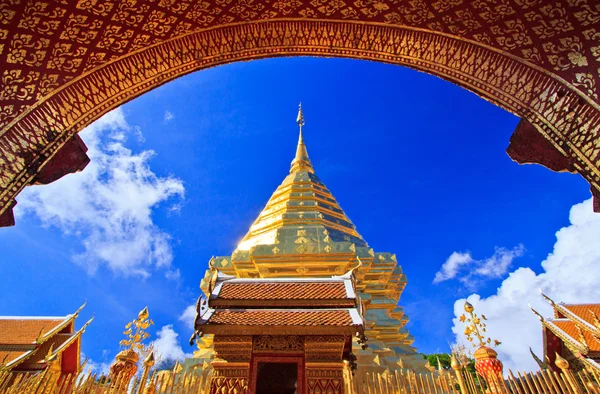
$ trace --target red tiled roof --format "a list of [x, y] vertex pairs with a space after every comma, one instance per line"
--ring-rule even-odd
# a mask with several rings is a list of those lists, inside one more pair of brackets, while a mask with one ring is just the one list
[[40, 336], [40, 332], [43, 335], [48, 333], [59, 325], [65, 321], [65, 319], [24, 319], [16, 318], [12, 319], [2, 318], [0, 321], [0, 345], [15, 345], [32, 344]]
[[216, 310], [209, 320], [207, 324], [229, 325], [254, 326], [336, 326], [340, 327], [353, 325], [352, 318], [347, 310]]
[[311, 282], [265, 282], [261, 283], [224, 283], [218, 295], [218, 299], [235, 300], [302, 300], [317, 299], [321, 300], [326, 299], [346, 299], [347, 297], [345, 286], [343, 282], [331, 282], [327, 283]]
[[[559, 321], [555, 320], [551, 320], [551, 322], [568, 335], [576, 341], [581, 343], [579, 332], [575, 325], [572, 321], [564, 320]], [[588, 345], [590, 351], [596, 352], [600, 351], [600, 343], [594, 339], [591, 333], [587, 330], [582, 330], [585, 339]]]
[[577, 305], [563, 305], [563, 307], [567, 309], [575, 315], [593, 325], [593, 317], [589, 310], [593, 311], [600, 319], [600, 304], [579, 304]]
[[0, 365], [5, 365], [16, 359], [26, 353], [30, 351], [28, 350], [24, 350], [4, 351], [0, 350]]

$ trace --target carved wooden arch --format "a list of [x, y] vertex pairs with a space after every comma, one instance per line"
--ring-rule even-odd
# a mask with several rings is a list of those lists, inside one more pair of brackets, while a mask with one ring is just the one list
[[[55, 4], [36, 1], [22, 3], [12, 0], [14, 8], [0, 3], [0, 63], [5, 66], [0, 87], [0, 215], [0, 224], [11, 224], [15, 196], [29, 183], [47, 183], [86, 166], [85, 147], [75, 134], [107, 111], [161, 84], [192, 71], [236, 61], [279, 56], [313, 55], [358, 58], [403, 65], [442, 77], [472, 91], [523, 118], [512, 139], [508, 152], [518, 162], [538, 162], [556, 171], [580, 172], [591, 184], [594, 195], [600, 195], [600, 110], [597, 84], [600, 61], [600, 7], [583, 0], [563, 0], [549, 5], [537, 0], [420, 1], [397, 1], [286, 1], [220, 0], [212, 4], [207, 2], [159, 0], [139, 3], [135, 0], [116, 2], [101, 0], [62, 1]], [[52, 23], [55, 14], [64, 24]], [[343, 4], [329, 14], [328, 7]], [[532, 26], [523, 26], [523, 20], [532, 20]], [[351, 14], [358, 20], [343, 20]]]

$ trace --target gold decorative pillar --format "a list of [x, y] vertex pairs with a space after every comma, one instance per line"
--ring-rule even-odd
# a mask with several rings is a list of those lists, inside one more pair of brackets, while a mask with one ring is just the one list
[[145, 388], [143, 394], [155, 394], [156, 390], [156, 385], [155, 381], [151, 381]]
[[135, 350], [142, 351], [146, 349], [142, 342], [150, 336], [146, 330], [155, 323], [149, 317], [149, 312], [147, 307], [146, 307], [138, 313], [138, 317], [134, 320], [130, 322], [125, 326], [126, 330], [122, 333], [126, 335], [127, 339], [120, 341], [120, 345], [127, 348], [118, 353], [116, 357], [116, 361], [110, 366], [111, 389], [117, 389], [126, 388], [138, 369], [137, 364], [139, 360], [139, 353]]
[[117, 386], [120, 388], [127, 387], [131, 379], [136, 373], [138, 369], [137, 364], [139, 357], [137, 353], [132, 349], [127, 349], [117, 353], [116, 360], [110, 367], [111, 389]]
[[146, 386], [146, 382], [148, 377], [149, 371], [155, 363], [155, 360], [153, 352], [150, 352], [150, 353], [144, 361], [144, 370], [141, 378], [139, 387], [138, 388], [138, 393], [142, 394], [143, 392], [144, 394], [144, 387]]
[[486, 346], [480, 346], [474, 353], [474, 358], [476, 359], [475, 366], [477, 373], [485, 379], [489, 387], [492, 392], [503, 392], [504, 383], [503, 378], [503, 364], [497, 357], [497, 352]]
[[250, 369], [250, 362], [252, 351], [252, 336], [225, 336], [215, 335], [214, 340], [214, 346], [215, 356], [214, 360], [211, 364], [213, 369], [211, 380], [210, 389], [210, 394], [225, 392], [242, 394], [247, 393]]
[[[493, 344], [491, 338], [485, 336], [486, 328], [486, 324], [482, 321], [487, 320], [484, 314], [480, 316], [474, 313], [474, 308], [469, 302], [465, 302], [464, 309], [468, 316], [460, 315], [459, 320], [467, 323], [464, 333], [473, 346], [477, 348], [474, 354], [476, 360], [475, 364], [475, 368], [477, 372], [486, 382], [491, 392], [507, 392], [503, 377], [503, 364], [497, 357], [497, 353], [489, 345]], [[500, 345], [500, 341], [494, 340], [494, 346]]]
[[304, 341], [305, 349], [305, 356], [306, 394], [320, 393], [345, 394], [344, 373], [344, 363], [342, 359], [345, 341], [344, 336], [306, 336]]
[[461, 393], [468, 393], [466, 386], [465, 380], [464, 379], [463, 372], [464, 366], [458, 361], [454, 355], [455, 354], [452, 354], [451, 361], [451, 367], [455, 372], [457, 380], [458, 381]]
[[565, 376], [571, 388], [575, 394], [583, 394], [584, 392], [578, 382], [571, 370], [569, 362], [562, 357], [557, 353], [555, 353], [556, 356], [555, 361], [555, 365], [560, 368], [562, 372]]

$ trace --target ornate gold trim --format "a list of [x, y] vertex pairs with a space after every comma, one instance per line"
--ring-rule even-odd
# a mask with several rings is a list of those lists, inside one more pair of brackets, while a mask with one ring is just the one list
[[576, 169], [597, 189], [600, 178], [600, 147], [596, 146], [595, 137], [600, 125], [600, 108], [590, 98], [558, 76], [509, 53], [466, 39], [424, 29], [370, 22], [281, 19], [257, 22], [249, 22], [205, 29], [170, 39], [111, 61], [76, 78], [36, 103], [10, 123], [1, 132], [0, 160], [5, 162], [0, 184], [4, 189], [0, 195], [0, 213], [6, 210], [12, 200], [35, 176], [71, 136], [107, 112], [141, 94], [173, 79], [194, 71], [236, 61], [282, 56], [304, 56], [309, 55], [356, 58], [402, 65], [433, 74], [455, 83], [528, 120], [560, 151], [574, 159]]

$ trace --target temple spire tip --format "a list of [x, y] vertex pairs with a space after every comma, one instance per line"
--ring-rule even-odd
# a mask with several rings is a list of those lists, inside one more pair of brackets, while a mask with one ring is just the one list
[[296, 121], [300, 128], [300, 130], [302, 130], [302, 126], [304, 126], [305, 122], [302, 108], [302, 104], [300, 101], [299, 106], [298, 113]]
[[295, 157], [292, 162], [291, 165], [290, 173], [296, 172], [302, 170], [310, 172], [314, 172], [311, 161], [310, 162], [305, 144], [304, 144], [302, 128], [305, 124], [305, 119], [303, 113], [302, 104], [300, 101], [296, 122], [299, 127], [299, 136], [297, 148]]

